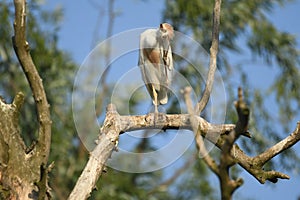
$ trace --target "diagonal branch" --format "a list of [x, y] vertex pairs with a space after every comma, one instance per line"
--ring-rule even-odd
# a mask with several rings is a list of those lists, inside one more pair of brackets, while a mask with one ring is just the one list
[[258, 165], [262, 166], [267, 162], [277, 155], [288, 149], [295, 144], [300, 140], [300, 122], [298, 122], [297, 125], [296, 129], [288, 136], [287, 137], [276, 144], [268, 149], [264, 152], [253, 158]]
[[232, 152], [235, 156], [236, 159], [240, 165], [241, 166], [257, 179], [262, 184], [266, 182], [267, 180], [271, 182], [276, 183], [278, 180], [278, 178], [283, 179], [289, 179], [289, 176], [283, 173], [275, 171], [264, 171], [263, 166], [270, 160], [277, 155], [290, 148], [300, 140], [300, 122], [298, 122], [297, 125], [296, 129], [288, 136], [284, 139], [280, 141], [276, 144], [271, 147], [264, 152], [252, 158], [243, 153], [243, 151], [236, 145]]
[[47, 163], [50, 150], [51, 136], [51, 120], [48, 101], [47, 100], [41, 77], [40, 77], [38, 72], [31, 57], [30, 52], [29, 45], [26, 39], [26, 0], [14, 0], [15, 8], [15, 15], [14, 28], [15, 34], [13, 40], [14, 49], [31, 88], [36, 105], [37, 109], [37, 116], [39, 124], [37, 151], [36, 151], [35, 155], [37, 155], [43, 160], [43, 164]]
[[119, 114], [116, 111], [115, 105], [110, 104], [107, 108], [106, 118], [103, 125], [100, 130], [100, 134], [97, 141], [97, 146], [90, 154], [89, 160], [71, 193], [68, 200], [87, 199], [95, 186], [98, 179], [102, 173], [105, 169], [105, 164], [108, 159], [111, 155], [113, 151], [116, 147], [119, 135], [121, 131], [119, 126], [118, 119]]
[[191, 123], [192, 125], [195, 136], [196, 144], [199, 154], [199, 155], [210, 169], [218, 176], [219, 176], [219, 170], [217, 165], [215, 161], [208, 153], [205, 146], [200, 130], [198, 127], [197, 120], [193, 117], [192, 116], [194, 116], [194, 113], [193, 106], [190, 93], [191, 93], [191, 89], [190, 87], [186, 87], [183, 92], [184, 93], [184, 97], [188, 112], [191, 116]]
[[219, 36], [220, 16], [221, 4], [221, 0], [216, 0], [215, 2], [213, 14], [213, 23], [212, 40], [212, 44], [210, 50], [210, 60], [209, 69], [207, 77], [205, 89], [202, 95], [201, 99], [196, 106], [196, 114], [199, 115], [203, 110], [206, 106], [209, 100], [213, 85], [214, 79], [214, 75], [217, 68], [217, 58], [219, 43]]

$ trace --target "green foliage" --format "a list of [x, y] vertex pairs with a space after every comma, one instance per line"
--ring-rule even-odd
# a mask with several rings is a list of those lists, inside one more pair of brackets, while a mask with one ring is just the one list
[[121, 172], [114, 170], [108, 170], [107, 174], [105, 174], [101, 177], [102, 179], [98, 185], [99, 189], [93, 192], [92, 199], [114, 199], [119, 200], [134, 199], [138, 200], [139, 199], [165, 199], [159, 197], [164, 197], [168, 199], [168, 193], [160, 193], [150, 194], [151, 188], [155, 186], [160, 179], [161, 175], [159, 171], [154, 173], [136, 174], [129, 174], [125, 172]]
[[[218, 199], [220, 198], [218, 194], [214, 191], [215, 185], [214, 187], [211, 183], [212, 179], [210, 176], [212, 174], [202, 160], [195, 156], [195, 164], [186, 170], [186, 173], [183, 174], [175, 184], [173, 187], [175, 187], [173, 197], [172, 199], [180, 200], [189, 199], [203, 199], [207, 200], [211, 199]], [[192, 152], [188, 152], [191, 153], [192, 155]]]

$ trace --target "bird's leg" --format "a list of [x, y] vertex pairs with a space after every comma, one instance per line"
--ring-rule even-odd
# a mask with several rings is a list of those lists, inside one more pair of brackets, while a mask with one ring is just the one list
[[156, 122], [158, 114], [158, 104], [157, 93], [153, 85], [152, 84], [152, 89], [154, 100], [154, 108], [155, 106], [154, 110], [155, 108], [154, 113], [154, 127], [156, 124]]
[[155, 112], [154, 110], [155, 114], [159, 113], [158, 112], [158, 104], [157, 93], [153, 85], [152, 86], [154, 101]]

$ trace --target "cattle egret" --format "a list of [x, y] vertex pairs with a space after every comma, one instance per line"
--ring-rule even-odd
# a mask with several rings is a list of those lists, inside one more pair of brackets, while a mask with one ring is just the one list
[[172, 76], [173, 66], [173, 61], [171, 48], [170, 43], [174, 36], [173, 28], [170, 24], [166, 23], [162, 23], [158, 29], [148, 29], [140, 35], [139, 64], [141, 71], [143, 80], [148, 91], [153, 101], [155, 108], [155, 113], [158, 113], [158, 106], [162, 104], [166, 104], [168, 101], [168, 89], [170, 85]]

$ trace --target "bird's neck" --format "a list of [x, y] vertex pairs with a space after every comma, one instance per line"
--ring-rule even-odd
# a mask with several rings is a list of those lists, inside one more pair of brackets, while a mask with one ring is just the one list
[[163, 48], [164, 50], [168, 50], [170, 45], [170, 41], [167, 33], [162, 33], [159, 29], [157, 32], [157, 39], [159, 46]]

